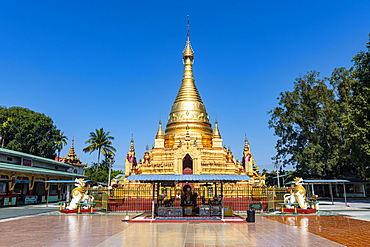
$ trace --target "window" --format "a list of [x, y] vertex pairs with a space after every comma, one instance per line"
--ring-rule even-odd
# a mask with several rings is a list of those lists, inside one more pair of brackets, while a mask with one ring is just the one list
[[50, 185], [50, 194], [57, 194], [58, 192], [58, 185]]
[[11, 157], [7, 157], [7, 161], [13, 161], [13, 158]]
[[26, 194], [27, 190], [27, 184], [21, 183], [16, 183], [13, 191], [16, 194]]
[[5, 182], [0, 182], [0, 193], [6, 193], [6, 189], [7, 183]]

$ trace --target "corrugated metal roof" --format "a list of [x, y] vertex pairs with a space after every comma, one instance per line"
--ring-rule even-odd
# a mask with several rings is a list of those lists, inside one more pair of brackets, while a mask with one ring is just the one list
[[304, 183], [313, 183], [317, 184], [322, 183], [347, 183], [351, 181], [347, 180], [335, 179], [319, 180], [313, 180], [307, 179], [309, 180], [304, 180]]
[[2, 148], [0, 148], [0, 153], [2, 153], [19, 157], [29, 158], [35, 160], [42, 161], [50, 164], [54, 164], [72, 168], [74, 166], [64, 163], [51, 159], [38, 156], [25, 153], [8, 149]]
[[187, 175], [178, 174], [174, 175], [132, 175], [127, 178], [127, 181], [131, 181], [152, 182], [168, 181], [189, 182], [201, 182], [205, 181], [210, 182], [227, 182], [246, 181], [244, 180], [249, 181], [250, 177], [246, 175], [201, 175], [197, 174]]
[[43, 182], [47, 183], [76, 183], [76, 181], [74, 180], [50, 180], [46, 181]]
[[[46, 181], [43, 182], [47, 183], [76, 183], [76, 181], [74, 180], [50, 180]], [[91, 180], [84, 180], [84, 182], [94, 182]]]
[[0, 162], [0, 170], [2, 170], [20, 172], [39, 174], [57, 175], [61, 176], [70, 177], [86, 178], [87, 176], [82, 175], [74, 173], [63, 171], [54, 170], [50, 169], [35, 167], [24, 166], [11, 164], [5, 163]]

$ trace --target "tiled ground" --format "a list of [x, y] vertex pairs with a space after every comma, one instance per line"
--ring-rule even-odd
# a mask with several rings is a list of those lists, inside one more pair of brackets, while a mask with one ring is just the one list
[[[38, 215], [30, 217], [18, 218], [14, 220], [6, 219], [0, 221], [0, 246], [118, 246], [133, 246], [137, 247], [148, 246], [172, 246], [249, 246], [341, 246], [341, 245], [290, 224], [281, 224], [276, 217], [271, 219], [257, 215], [255, 223], [238, 223], [234, 224], [210, 223], [134, 223], [121, 222], [123, 215]], [[320, 224], [324, 226], [321, 222], [331, 221], [330, 216], [318, 216]], [[276, 216], [287, 219], [286, 217]], [[335, 225], [334, 229], [339, 228]], [[317, 223], [313, 223], [317, 227]]]
[[307, 232], [311, 233], [347, 246], [370, 246], [370, 221], [355, 219], [351, 217], [336, 215], [338, 216], [266, 216], [266, 218], [274, 220]]

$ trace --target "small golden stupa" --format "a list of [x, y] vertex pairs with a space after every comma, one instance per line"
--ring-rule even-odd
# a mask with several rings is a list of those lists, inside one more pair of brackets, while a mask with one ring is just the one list
[[83, 168], [86, 167], [87, 167], [88, 163], [82, 163], [79, 157], [76, 155], [74, 147], [74, 138], [72, 141], [72, 144], [68, 153], [67, 152], [67, 157], [63, 157], [59, 159], [59, 161], [70, 165], [74, 166], [75, 168], [73, 172], [79, 174], [83, 174]]

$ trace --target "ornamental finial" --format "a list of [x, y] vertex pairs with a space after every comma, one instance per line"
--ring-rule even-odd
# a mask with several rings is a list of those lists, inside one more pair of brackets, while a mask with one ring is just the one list
[[191, 16], [187, 15], [188, 19], [187, 24], [187, 37], [185, 49], [184, 48], [183, 55], [184, 63], [186, 63], [185, 59], [186, 60], [188, 58], [191, 60], [187, 61], [192, 63], [194, 58], [194, 52], [190, 44], [190, 17]]
[[188, 20], [187, 23], [187, 41], [190, 41], [190, 15], [187, 15]]
[[207, 112], [195, 84], [192, 67], [194, 62], [194, 52], [191, 46], [190, 37], [190, 19], [188, 15], [187, 28], [187, 38], [183, 55], [184, 72], [181, 85], [168, 118], [168, 122], [166, 126], [165, 133], [167, 135], [182, 132], [180, 131], [186, 131], [187, 124], [195, 133], [199, 130], [203, 134], [212, 135], [212, 129]]

